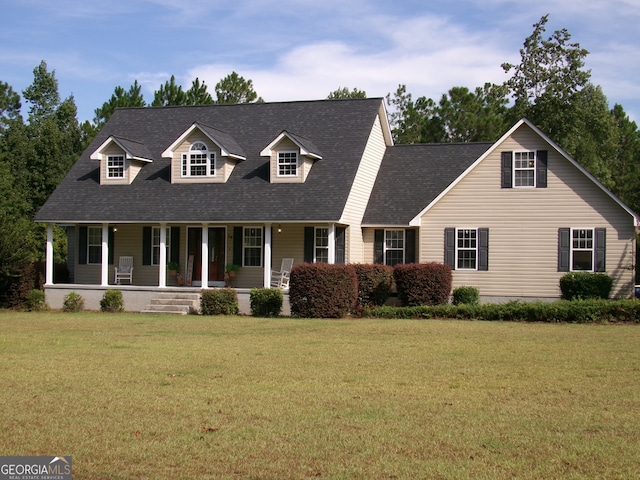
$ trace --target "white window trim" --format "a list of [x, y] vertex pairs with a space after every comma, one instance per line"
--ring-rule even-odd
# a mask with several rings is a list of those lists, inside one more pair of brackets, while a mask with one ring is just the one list
[[[329, 238], [330, 236], [329, 227], [314, 227], [314, 252], [313, 259], [314, 263], [319, 262], [317, 253], [319, 249], [326, 251], [326, 263], [330, 262], [329, 261]], [[326, 246], [318, 245], [317, 242], [318, 238], [317, 234], [318, 230], [326, 230], [326, 234], [327, 244]]]
[[[569, 268], [571, 272], [595, 272], [596, 256], [596, 229], [593, 227], [578, 227], [570, 229], [570, 263]], [[574, 252], [583, 252], [586, 251], [591, 251], [591, 269], [587, 270], [578, 269], [574, 269]], [[580, 230], [591, 231], [591, 248], [574, 248], [573, 244], [574, 236], [574, 232]]]
[[[300, 167], [299, 162], [300, 164], [300, 156], [298, 151], [294, 150], [281, 150], [277, 151], [276, 158], [276, 165], [277, 177], [284, 178], [293, 178], [298, 177]], [[281, 154], [295, 154], [295, 174], [281, 174], [280, 168], [281, 166]], [[287, 166], [291, 165], [290, 163], [286, 163]]]
[[[537, 176], [537, 166], [538, 164], [537, 151], [533, 150], [519, 150], [513, 152], [512, 167], [512, 176], [513, 174], [512, 182], [513, 188], [536, 188], [538, 179]], [[516, 158], [517, 154], [526, 154], [534, 153], [534, 164], [532, 168], [528, 168], [516, 167]], [[533, 170], [533, 185], [516, 185], [516, 172], [530, 171], [528, 170]]]
[[[207, 178], [216, 176], [216, 156], [215, 152], [211, 152], [206, 144], [198, 141], [193, 143], [190, 147], [188, 153], [182, 154], [181, 159], [180, 173], [182, 178]], [[195, 175], [191, 174], [191, 167], [205, 165], [200, 163], [196, 164], [192, 163], [194, 155], [206, 155], [206, 174], [204, 175]], [[204, 149], [198, 148], [194, 148], [199, 145], [204, 146]]]
[[[100, 265], [102, 262], [102, 227], [96, 226], [88, 226], [87, 229], [87, 264], [94, 265]], [[97, 262], [92, 262], [90, 252], [92, 247], [98, 247], [100, 252], [99, 259]], [[91, 243], [92, 236], [91, 233], [92, 230], [96, 230], [99, 231], [99, 243]]]
[[[117, 179], [125, 179], [125, 167], [126, 167], [124, 155], [107, 155], [107, 169], [106, 176], [108, 180]], [[116, 166], [111, 163], [115, 161], [119, 161]], [[117, 173], [121, 173], [118, 175], [114, 175], [111, 173]]]
[[[159, 266], [159, 253], [158, 256], [158, 260], [156, 260], [155, 250], [160, 248], [160, 226], [152, 226], [151, 245], [151, 266]], [[166, 258], [169, 259], [170, 257], [170, 249], [171, 231], [170, 227], [166, 227]], [[157, 237], [157, 245], [155, 242]]]
[[[404, 264], [406, 260], [406, 229], [384, 229], [383, 248], [383, 261], [385, 265], [388, 265], [387, 260], [387, 251], [402, 251], [402, 261], [398, 263]], [[402, 248], [395, 248], [387, 247], [387, 232], [402, 232]]]
[[[243, 227], [242, 257], [242, 267], [253, 268], [262, 268], [263, 264], [264, 252], [264, 232], [262, 227]], [[260, 249], [260, 265], [246, 265], [245, 260], [245, 251], [248, 249]], [[261, 240], [260, 245], [254, 246], [247, 246], [245, 240], [247, 237], [247, 231], [251, 229], [255, 229], [259, 231]]]
[[[479, 236], [477, 227], [464, 227], [460, 228], [455, 228], [455, 270], [466, 271], [478, 271], [478, 258], [479, 254], [478, 249], [478, 244]], [[459, 235], [458, 237], [460, 231], [464, 231], [466, 230], [471, 230], [475, 231], [475, 248], [462, 248], [458, 246]], [[464, 267], [460, 267], [458, 262], [459, 258], [459, 250], [466, 251], [475, 251], [475, 264], [474, 268]]]

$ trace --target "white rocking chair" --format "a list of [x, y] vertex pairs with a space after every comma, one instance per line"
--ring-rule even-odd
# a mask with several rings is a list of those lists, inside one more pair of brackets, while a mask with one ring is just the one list
[[294, 260], [293, 258], [283, 258], [281, 265], [280, 270], [271, 270], [271, 280], [270, 284], [271, 288], [279, 288], [284, 290], [288, 290], [289, 286], [290, 272], [292, 268]]
[[120, 284], [121, 280], [128, 280], [130, 284], [132, 284], [133, 262], [133, 256], [120, 256], [119, 259], [119, 264], [115, 269], [115, 283]]

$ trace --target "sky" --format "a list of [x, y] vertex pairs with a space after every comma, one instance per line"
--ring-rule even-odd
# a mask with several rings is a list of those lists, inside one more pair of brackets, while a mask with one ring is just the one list
[[[196, 77], [205, 82], [215, 99], [214, 85], [233, 71], [252, 82], [256, 93], [268, 102], [323, 99], [340, 87], [363, 89], [369, 98], [393, 94], [402, 83], [414, 99], [423, 96], [437, 100], [455, 85], [474, 89], [486, 82], [501, 83], [509, 77], [500, 66], [503, 62], [518, 63], [523, 42], [543, 15], [549, 14], [545, 38], [566, 27], [573, 41], [589, 51], [584, 68], [591, 70], [591, 82], [602, 87], [611, 107], [619, 103], [634, 121], [640, 122], [640, 0], [437, 0], [182, 0], [0, 0], [0, 79], [20, 93], [33, 82], [33, 70], [44, 59], [50, 71], [55, 71], [62, 99], [72, 95], [78, 108], [78, 120], [94, 120], [94, 110], [110, 99], [117, 85], [127, 89], [136, 79], [142, 86], [145, 100], [151, 104], [154, 92], [173, 75], [186, 91]], [[26, 117], [28, 107], [23, 104], [22, 114]]]

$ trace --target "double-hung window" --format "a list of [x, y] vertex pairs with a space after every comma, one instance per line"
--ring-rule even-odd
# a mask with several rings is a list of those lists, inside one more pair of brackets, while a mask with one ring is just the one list
[[102, 227], [88, 227], [87, 232], [87, 264], [102, 264]]
[[477, 251], [478, 241], [477, 229], [465, 228], [460, 228], [456, 230], [456, 270], [469, 269], [473, 270], [477, 269]]
[[[160, 265], [160, 239], [161, 227], [152, 227], [152, 248], [151, 265]], [[170, 256], [170, 247], [171, 233], [170, 228], [166, 228], [166, 258], [168, 263]]]
[[536, 151], [516, 151], [514, 154], [513, 174], [514, 176], [513, 183], [515, 187], [536, 187]]
[[590, 228], [576, 228], [571, 231], [572, 240], [571, 241], [571, 271], [593, 271], [595, 249], [594, 248], [594, 229]]
[[243, 266], [253, 266], [258, 267], [262, 266], [263, 233], [263, 227], [244, 227], [243, 232]]
[[298, 159], [298, 153], [295, 151], [278, 151], [277, 170], [277, 177], [296, 177], [298, 172], [297, 173]]
[[112, 179], [119, 179], [124, 178], [124, 164], [125, 160], [123, 155], [109, 155], [107, 158], [107, 178]]
[[196, 142], [191, 145], [189, 153], [182, 155], [181, 175], [184, 177], [204, 177], [215, 176], [215, 153], [208, 151], [207, 145], [202, 142]]
[[401, 229], [396, 230], [385, 230], [384, 253], [384, 263], [389, 266], [394, 266], [397, 264], [405, 263], [405, 230]]
[[328, 263], [329, 259], [329, 229], [326, 227], [316, 227], [315, 229], [314, 236], [315, 240], [314, 245], [314, 262], [321, 262]]
[[589, 227], [571, 228], [566, 227], [559, 229], [558, 248], [558, 271], [562, 271], [566, 272], [571, 271], [606, 272], [606, 229]]

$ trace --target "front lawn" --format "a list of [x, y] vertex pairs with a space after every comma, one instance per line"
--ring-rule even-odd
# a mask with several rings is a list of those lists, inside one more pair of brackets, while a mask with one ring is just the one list
[[296, 479], [307, 478], [342, 479], [421, 478], [466, 479], [637, 478], [640, 468], [640, 328], [636, 325], [577, 325], [428, 320], [319, 320], [83, 313], [18, 313], [0, 311], [0, 451], [2, 455], [72, 455], [74, 479], [244, 478]]

